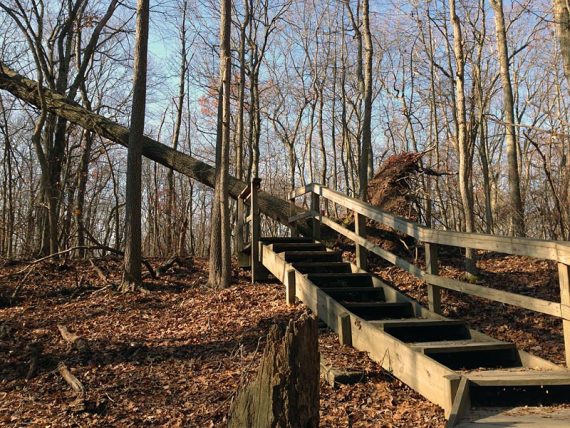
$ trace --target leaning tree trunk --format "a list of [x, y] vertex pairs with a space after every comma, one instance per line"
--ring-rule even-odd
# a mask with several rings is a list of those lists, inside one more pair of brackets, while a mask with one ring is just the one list
[[228, 428], [249, 427], [275, 427], [316, 428], [319, 424], [319, 380], [320, 362], [318, 350], [318, 331], [316, 318], [304, 314], [299, 320], [290, 322], [284, 335], [276, 325], [271, 330], [259, 370], [256, 377], [237, 397], [230, 412]]
[[[45, 99], [45, 105], [47, 110], [105, 138], [126, 147], [128, 147], [129, 129], [100, 115], [94, 113], [82, 107], [78, 103], [70, 101], [63, 96], [44, 87], [42, 93]], [[194, 179], [210, 187], [214, 187], [215, 175], [215, 168], [191, 156], [173, 149], [149, 137], [144, 136], [142, 142], [142, 152], [143, 156]], [[18, 98], [32, 105], [39, 107], [41, 102], [37, 89], [37, 82], [26, 78], [6, 66], [0, 60], [0, 89], [8, 91]], [[266, 192], [260, 192], [258, 196], [259, 208], [262, 213], [287, 226], [290, 213], [289, 202], [271, 195]], [[228, 190], [229, 196], [237, 199], [239, 195], [248, 184], [229, 175], [228, 180]], [[298, 229], [300, 233], [307, 235], [312, 234], [312, 224], [309, 220], [298, 221]], [[292, 215], [303, 213], [304, 209], [296, 208]], [[326, 237], [326, 230], [323, 226], [322, 239]]]

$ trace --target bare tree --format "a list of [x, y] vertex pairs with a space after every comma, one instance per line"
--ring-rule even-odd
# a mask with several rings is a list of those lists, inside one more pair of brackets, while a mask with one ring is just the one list
[[228, 183], [229, 163], [230, 137], [231, 59], [230, 43], [231, 21], [231, 0], [221, 0], [220, 31], [220, 78], [218, 102], [218, 112], [216, 146], [216, 168], [215, 187], [211, 221], [212, 226], [210, 244], [209, 283], [211, 287], [222, 288], [229, 286], [231, 279], [231, 249], [229, 217]]
[[132, 105], [127, 161], [126, 207], [125, 214], [125, 249], [123, 278], [120, 291], [125, 292], [132, 291], [142, 285], [141, 268], [141, 185], [142, 149], [144, 131], [146, 95], [147, 56], [149, 23], [149, 0], [137, 0], [136, 40], [134, 62], [133, 100]]
[[517, 136], [515, 127], [514, 101], [510, 75], [509, 56], [502, 0], [490, 0], [491, 4], [494, 10], [498, 54], [500, 66], [500, 71], [503, 89], [503, 101], [506, 123], [507, 160], [508, 168], [509, 190], [509, 198], [511, 206], [511, 225], [514, 236], [525, 236], [524, 213], [523, 204], [521, 196], [519, 170], [517, 155]]

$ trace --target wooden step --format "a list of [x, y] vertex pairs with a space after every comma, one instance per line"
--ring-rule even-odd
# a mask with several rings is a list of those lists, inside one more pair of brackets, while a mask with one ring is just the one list
[[287, 243], [311, 243], [315, 241], [312, 238], [306, 237], [263, 237], [258, 240], [264, 244]]
[[521, 406], [519, 407], [498, 408], [496, 407], [484, 407], [475, 409], [470, 412], [467, 417], [461, 420], [455, 427], [458, 428], [504, 428], [508, 427], [525, 428], [568, 428], [570, 419], [570, 409], [566, 408], [553, 407], [527, 406]]
[[421, 350], [424, 354], [453, 370], [458, 370], [482, 368], [500, 368], [521, 367], [521, 360], [515, 345], [511, 343], [497, 342], [485, 342], [465, 345], [451, 346], [438, 346], [424, 347], [416, 350]]
[[480, 386], [541, 386], [564, 385], [570, 385], [570, 370], [539, 370], [515, 369], [513, 370], [493, 370], [469, 372], [464, 374], [473, 384]]
[[521, 368], [515, 369], [476, 371], [463, 374], [469, 381], [469, 392], [471, 404], [477, 407], [535, 406], [539, 405], [544, 406], [564, 404], [570, 404], [570, 371], [565, 369], [557, 370], [535, 370]]
[[348, 287], [353, 286], [364, 287], [368, 286], [372, 287], [373, 283], [371, 274], [367, 273], [319, 273], [317, 274], [308, 274], [308, 279], [316, 285], [320, 287]]
[[385, 301], [384, 289], [378, 287], [371, 287], [324, 287], [320, 289], [343, 305], [350, 302], [381, 302]]
[[300, 243], [292, 243], [288, 242], [286, 243], [275, 243], [271, 244], [271, 247], [274, 252], [279, 253], [286, 251], [325, 251], [326, 247], [323, 243], [312, 243], [314, 242], [307, 243], [304, 242]]
[[356, 302], [352, 303], [347, 303], [343, 305], [347, 310], [360, 317], [366, 320], [376, 320], [402, 318], [410, 318], [414, 317], [414, 312], [412, 304], [408, 302], [379, 302], [375, 303], [363, 302]]
[[344, 262], [323, 262], [319, 263], [307, 262], [297, 262], [293, 263], [293, 267], [300, 272], [305, 274], [312, 273], [351, 273], [352, 269], [350, 263]]
[[415, 342], [428, 342], [471, 339], [469, 329], [463, 321], [457, 320], [446, 320], [424, 319], [418, 318], [403, 321], [383, 322], [374, 322], [373, 324], [381, 328], [387, 333], [406, 343]]
[[285, 260], [290, 263], [299, 262], [338, 262], [342, 261], [342, 253], [339, 251], [286, 251], [281, 253]]

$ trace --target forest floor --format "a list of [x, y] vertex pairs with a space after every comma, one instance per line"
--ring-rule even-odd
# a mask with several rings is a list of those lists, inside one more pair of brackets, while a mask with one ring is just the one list
[[[214, 291], [206, 287], [207, 275], [206, 260], [195, 258], [192, 268], [176, 266], [156, 280], [146, 279], [150, 293], [118, 294], [110, 289], [88, 261], [43, 262], [36, 265], [22, 283], [25, 272], [11, 276], [26, 267], [27, 263], [0, 261], [0, 426], [190, 426], [203, 427], [224, 426], [232, 401], [240, 387], [253, 377], [263, 351], [265, 337], [273, 323], [282, 323], [306, 309], [301, 305], [290, 307], [285, 304], [283, 287], [276, 283], [249, 285], [249, 272], [233, 269], [237, 282], [226, 290]], [[338, 385], [334, 388], [321, 380], [321, 426], [328, 427], [441, 427], [445, 423], [442, 410], [419, 395], [383, 370], [363, 353], [341, 346], [330, 331], [322, 328], [320, 336], [320, 353], [333, 368], [362, 371], [365, 375], [363, 381], [354, 385]], [[515, 342], [521, 348], [561, 364], [564, 356], [560, 321], [548, 316], [451, 292], [444, 292], [443, 302], [446, 315], [467, 320], [470, 325], [496, 338]], [[504, 289], [556, 301], [558, 294], [555, 264], [543, 261], [487, 254], [479, 261], [481, 282]], [[374, 269], [384, 280], [425, 304], [427, 298], [425, 285], [397, 269], [377, 262]], [[86, 388], [83, 399], [79, 401], [58, 370], [59, 363], [64, 363]], [[121, 267], [118, 259], [106, 258], [95, 261], [111, 282], [119, 283]], [[460, 277], [459, 258], [444, 257], [442, 272], [451, 277]], [[72, 346], [62, 338], [57, 325], [63, 326], [83, 339], [82, 346]], [[10, 304], [8, 297], [19, 284], [25, 284], [18, 300]], [[26, 379], [33, 354], [39, 355], [37, 367], [30, 379]]]
[[[236, 283], [226, 290], [214, 291], [206, 287], [207, 275], [206, 260], [194, 259], [193, 267], [175, 267], [156, 280], [145, 280], [151, 292], [122, 295], [113, 292], [87, 261], [43, 262], [36, 265], [26, 278], [18, 300], [9, 305], [8, 299], [28, 271], [12, 276], [26, 267], [26, 263], [0, 262], [0, 349], [0, 426], [142, 426], [205, 427], [224, 426], [231, 403], [239, 388], [253, 377], [263, 351], [265, 337], [272, 324], [285, 322], [305, 310], [304, 305], [286, 306], [283, 287], [276, 283], [250, 285], [248, 272], [235, 269]], [[340, 345], [335, 335], [323, 328], [320, 335], [320, 353], [333, 368], [357, 370], [364, 373], [364, 380], [358, 384], [333, 386], [321, 381], [321, 427], [375, 426], [440, 427], [445, 423], [442, 410], [384, 371], [364, 354]], [[118, 259], [107, 258], [95, 260], [110, 282], [119, 283], [121, 266]], [[83, 385], [85, 392], [80, 401], [57, 369], [62, 362]], [[58, 329], [58, 324], [81, 338], [81, 346], [72, 346], [64, 340]], [[30, 379], [26, 380], [33, 354], [39, 355], [36, 369]]]

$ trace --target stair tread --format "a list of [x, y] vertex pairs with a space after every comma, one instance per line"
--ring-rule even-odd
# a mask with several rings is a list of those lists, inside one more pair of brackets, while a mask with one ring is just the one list
[[372, 274], [366, 273], [357, 272], [357, 273], [352, 272], [350, 273], [312, 273], [306, 274], [310, 277], [332, 278], [340, 278], [361, 277], [372, 277]]
[[563, 369], [559, 370], [538, 370], [520, 369], [508, 370], [504, 369], [502, 370], [491, 370], [463, 372], [463, 374], [472, 382], [480, 386], [490, 386], [545, 385], [570, 385], [570, 370]]
[[378, 327], [384, 327], [384, 325], [403, 327], [412, 326], [419, 326], [423, 324], [427, 326], [448, 325], [463, 325], [466, 323], [461, 320], [439, 319], [417, 318], [409, 318], [411, 319], [399, 320], [383, 320], [371, 321], [371, 325], [372, 324]]
[[279, 254], [283, 254], [284, 253], [288, 255], [317, 255], [326, 254], [337, 255], [341, 255], [343, 254], [339, 251], [329, 251], [321, 250], [317, 251], [297, 250], [287, 250], [279, 253]]
[[453, 343], [457, 341], [451, 341], [451, 343], [438, 342], [427, 344], [423, 343], [410, 345], [414, 350], [422, 352], [428, 351], [431, 354], [435, 353], [456, 352], [484, 351], [511, 349], [516, 349], [516, 347], [513, 343], [503, 342], [488, 342], [472, 341], [465, 343]]
[[361, 291], [366, 292], [372, 290], [379, 290], [383, 293], [383, 289], [380, 287], [375, 287], [371, 285], [372, 286], [358, 286], [336, 287], [330, 287], [322, 286], [324, 287], [319, 287], [322, 291], [329, 292], [329, 291], [334, 292], [342, 293], [343, 292], [357, 292]]
[[425, 348], [434, 347], [457, 346], [479, 343], [477, 344], [488, 344], [505, 343], [497, 340], [482, 341], [478, 339], [470, 338], [468, 339], [447, 340], [437, 341], [429, 341], [421, 342], [423, 341], [410, 342], [406, 343], [411, 347]]
[[311, 238], [305, 237], [263, 237], [259, 239], [259, 241], [265, 243], [311, 243], [315, 241]]
[[530, 428], [540, 427], [559, 428], [566, 428], [570, 419], [570, 409], [556, 406], [520, 406], [516, 407], [497, 408], [495, 407], [482, 407], [471, 410], [467, 417], [459, 421], [455, 428], [470, 428], [485, 427], [489, 428], [494, 427], [498, 428], [505, 427]]
[[398, 306], [402, 306], [404, 307], [412, 304], [408, 302], [351, 302], [346, 305], [346, 306], [362, 308], [375, 307]]

